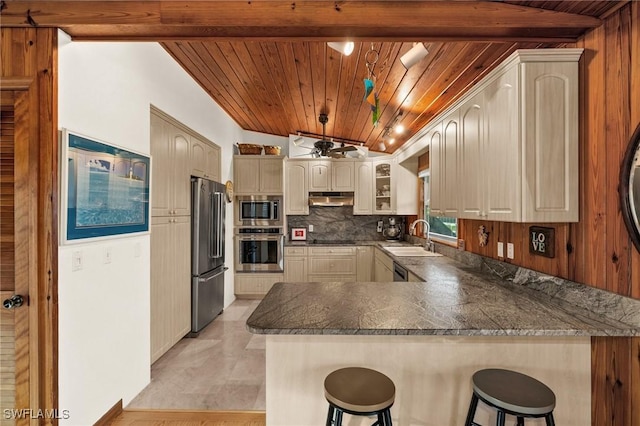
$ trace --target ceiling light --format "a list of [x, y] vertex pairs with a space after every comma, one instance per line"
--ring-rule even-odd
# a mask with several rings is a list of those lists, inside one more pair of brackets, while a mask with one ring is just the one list
[[416, 64], [422, 59], [429, 53], [423, 42], [414, 43], [413, 47], [400, 58], [400, 60], [403, 65], [407, 70]]
[[354, 48], [354, 42], [349, 41], [347, 42], [327, 42], [328, 46], [346, 56], [348, 56], [353, 52]]
[[396, 124], [396, 126], [394, 128], [395, 133], [398, 134], [402, 134], [405, 130], [404, 126], [401, 124]]
[[382, 142], [379, 142], [378, 147], [380, 151], [384, 151], [386, 150], [386, 146], [385, 146], [384, 142], [380, 141]]

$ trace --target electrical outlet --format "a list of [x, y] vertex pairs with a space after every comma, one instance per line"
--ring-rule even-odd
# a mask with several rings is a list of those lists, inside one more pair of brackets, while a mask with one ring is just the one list
[[377, 223], [377, 232], [380, 233], [383, 231], [383, 221], [381, 220], [380, 219]]
[[504, 258], [504, 243], [502, 242], [498, 242], [497, 245], [497, 256], [503, 258]]
[[514, 244], [512, 243], [507, 243], [507, 257], [510, 259], [514, 259]]
[[72, 254], [72, 272], [82, 270], [83, 266], [83, 259], [82, 252], [80, 251], [74, 251]]
[[112, 260], [112, 251], [110, 247], [106, 247], [104, 250], [103, 257], [103, 263], [106, 264], [110, 264]]
[[310, 224], [308, 226], [308, 232], [314, 232], [314, 225]]

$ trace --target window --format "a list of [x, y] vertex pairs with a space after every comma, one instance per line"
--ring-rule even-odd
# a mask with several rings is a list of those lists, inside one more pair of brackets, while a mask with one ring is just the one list
[[446, 217], [442, 216], [438, 217], [430, 215], [430, 210], [429, 206], [430, 202], [430, 177], [429, 168], [420, 172], [418, 176], [422, 179], [424, 201], [423, 210], [423, 216], [428, 222], [430, 226], [430, 237], [433, 237], [453, 242], [457, 242], [457, 219], [453, 217]]

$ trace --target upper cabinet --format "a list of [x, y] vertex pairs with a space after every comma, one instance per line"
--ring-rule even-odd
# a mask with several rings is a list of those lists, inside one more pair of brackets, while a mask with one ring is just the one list
[[374, 159], [372, 162], [373, 170], [374, 193], [373, 214], [413, 215], [417, 214], [417, 159], [409, 169], [403, 164], [398, 164], [395, 159], [385, 159], [383, 160]]
[[234, 192], [238, 195], [281, 195], [283, 191], [283, 156], [240, 155], [234, 156]]
[[354, 173], [354, 164], [353, 160], [347, 159], [337, 160], [321, 159], [308, 162], [309, 184], [309, 192], [325, 191], [346, 192], [354, 191], [355, 186]]
[[191, 136], [191, 175], [205, 178], [219, 182], [221, 174], [220, 171], [220, 147], [203, 141], [194, 136]]
[[189, 154], [190, 150], [190, 135], [181, 129], [152, 112], [150, 117], [151, 123], [151, 139], [150, 144], [153, 161], [152, 178], [153, 182], [151, 186], [152, 196], [152, 216], [181, 216], [190, 214], [190, 171], [191, 167]]
[[373, 210], [373, 214], [392, 214], [393, 210], [392, 204], [392, 196], [393, 196], [391, 176], [393, 163], [391, 159], [386, 160], [374, 160], [373, 164], [375, 199]]
[[309, 215], [308, 194], [308, 173], [307, 169], [309, 161], [305, 160], [286, 160], [285, 165], [285, 215]]
[[191, 192], [190, 179], [192, 175], [218, 181], [220, 177], [220, 147], [205, 139], [193, 131], [156, 109], [152, 109], [150, 117], [150, 147], [153, 160], [151, 189], [152, 193], [152, 216], [182, 216], [190, 214]]
[[354, 161], [354, 176], [355, 180], [354, 199], [354, 206], [353, 215], [372, 215], [374, 193], [373, 184], [372, 164], [371, 161]]
[[456, 216], [460, 218], [518, 222], [578, 222], [578, 61], [583, 49], [541, 49], [518, 51], [433, 124], [426, 132], [430, 145], [431, 175], [431, 211], [433, 215]]

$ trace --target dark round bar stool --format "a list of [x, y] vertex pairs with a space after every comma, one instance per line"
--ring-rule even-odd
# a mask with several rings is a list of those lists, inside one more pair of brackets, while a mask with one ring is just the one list
[[473, 393], [466, 421], [464, 426], [481, 426], [473, 421], [479, 400], [496, 409], [497, 413], [496, 426], [505, 426], [505, 415], [509, 414], [517, 417], [517, 426], [524, 426], [524, 418], [545, 418], [547, 426], [555, 426], [554, 418], [552, 413], [556, 403], [556, 397], [552, 390], [543, 383], [529, 376], [514, 371], [499, 369], [485, 369], [476, 372], [472, 377], [473, 387]]
[[377, 415], [377, 420], [373, 425], [382, 426], [392, 426], [390, 410], [395, 398], [395, 384], [385, 375], [372, 369], [357, 367], [349, 367], [334, 371], [327, 376], [324, 382], [325, 396], [329, 404], [326, 426], [341, 426], [343, 413], [360, 416], [368, 416]]

